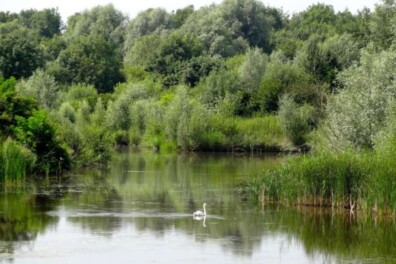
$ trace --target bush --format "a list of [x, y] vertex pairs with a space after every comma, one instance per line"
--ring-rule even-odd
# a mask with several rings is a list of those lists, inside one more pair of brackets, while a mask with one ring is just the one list
[[36, 168], [37, 170], [45, 172], [58, 173], [65, 169], [69, 168], [70, 164], [70, 159], [65, 147], [58, 141], [55, 128], [51, 123], [47, 115], [43, 110], [33, 112], [32, 116], [26, 118], [20, 117], [16, 117], [17, 123], [15, 130], [15, 134], [17, 141], [21, 142], [25, 146], [32, 150], [37, 157]]
[[72, 107], [70, 103], [66, 102], [62, 104], [59, 110], [59, 113], [61, 117], [71, 122], [71, 123], [75, 123], [77, 118], [76, 112], [74, 108]]
[[91, 125], [89, 124], [84, 126], [80, 127], [79, 131], [81, 134], [83, 145], [83, 149], [81, 154], [80, 161], [84, 165], [106, 165], [111, 158], [111, 152], [112, 148], [111, 139], [109, 135], [108, 131], [104, 126]]
[[58, 92], [59, 88], [58, 85], [53, 77], [49, 75], [45, 72], [40, 69], [34, 72], [33, 75], [26, 80], [21, 81], [16, 87], [19, 93], [25, 96], [31, 96], [35, 98], [43, 108], [48, 108], [46, 109], [52, 108], [56, 105], [58, 98]]
[[289, 139], [295, 146], [300, 146], [306, 143], [306, 136], [312, 129], [310, 124], [312, 119], [313, 113], [313, 108], [309, 105], [298, 106], [294, 101], [289, 95], [284, 95], [280, 100], [280, 108], [278, 114], [279, 121], [285, 134]]

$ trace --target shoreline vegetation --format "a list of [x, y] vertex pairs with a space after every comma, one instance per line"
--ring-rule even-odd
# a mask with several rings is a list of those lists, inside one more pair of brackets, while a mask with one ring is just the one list
[[59, 174], [72, 168], [84, 166], [105, 166], [118, 147], [149, 149], [163, 153], [202, 151], [219, 151], [252, 153], [273, 152], [309, 152], [304, 155], [290, 158], [276, 169], [266, 172], [245, 185], [244, 191], [251, 200], [256, 201], [344, 208], [384, 214], [396, 214], [396, 173], [394, 168], [396, 148], [396, 34], [394, 23], [396, 16], [396, 3], [392, 0], [381, 1], [373, 10], [363, 9], [354, 14], [349, 11], [335, 12], [331, 5], [316, 4], [299, 13], [288, 15], [257, 0], [224, 0], [221, 4], [195, 9], [191, 6], [170, 13], [163, 9], [149, 9], [130, 19], [112, 5], [100, 6], [73, 15], [64, 24], [57, 9], [25, 10], [18, 13], [0, 12], [0, 179], [10, 184], [21, 182], [27, 177], [42, 174]]

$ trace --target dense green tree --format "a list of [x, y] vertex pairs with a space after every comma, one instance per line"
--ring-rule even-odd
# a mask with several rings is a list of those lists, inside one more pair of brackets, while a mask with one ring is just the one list
[[64, 50], [60, 54], [54, 66], [48, 71], [52, 71], [58, 81], [64, 83], [80, 83], [91, 84], [95, 86], [99, 92], [107, 92], [112, 91], [114, 86], [124, 79], [120, 71], [121, 63], [116, 53], [115, 46], [99, 36], [82, 36], [77, 38]]
[[26, 96], [31, 96], [35, 98], [39, 102], [40, 106], [47, 109], [52, 108], [56, 105], [58, 97], [58, 93], [59, 89], [58, 85], [55, 81], [54, 77], [47, 74], [43, 70], [39, 69], [33, 73], [33, 74], [29, 79], [21, 81], [17, 86], [18, 92]]
[[213, 7], [206, 7], [202, 8], [190, 15], [186, 21], [180, 29], [181, 34], [193, 34], [199, 38], [203, 45], [205, 52], [210, 55], [219, 55], [223, 57], [231, 57], [244, 52], [248, 48], [248, 44], [246, 40], [239, 36], [236, 36], [232, 28], [228, 26], [220, 8], [212, 6]]
[[125, 67], [140, 67], [145, 69], [155, 60], [157, 50], [166, 35], [161, 35], [154, 33], [138, 38], [132, 48], [127, 51], [124, 58], [124, 63]]
[[57, 9], [46, 9], [38, 11], [33, 9], [28, 10], [24, 10], [20, 12], [20, 20], [22, 24], [28, 28], [37, 32], [40, 36], [48, 38], [52, 38], [56, 35], [61, 33], [61, 29], [63, 28], [61, 16]]
[[19, 18], [18, 14], [14, 13], [6, 12], [1, 11], [0, 14], [0, 23], [5, 23], [10, 22]]
[[77, 13], [69, 18], [67, 28], [64, 35], [68, 42], [73, 42], [74, 38], [78, 40], [81, 36], [90, 36], [95, 38], [100, 37], [114, 45], [113, 48], [121, 49], [124, 41], [124, 29], [126, 18], [121, 11], [116, 10], [113, 5], [110, 4], [105, 6], [99, 6], [81, 13]]
[[160, 33], [165, 30], [173, 28], [173, 19], [172, 15], [168, 13], [163, 9], [158, 8], [156, 9], [149, 9], [145, 11], [140, 13], [132, 20], [128, 24], [126, 31], [126, 38], [125, 45], [124, 49], [126, 52], [133, 47], [137, 39], [146, 35], [153, 33]]
[[173, 17], [174, 23], [174, 27], [176, 28], [180, 28], [185, 22], [190, 15], [194, 13], [194, 7], [195, 6], [191, 5], [186, 7], [185, 8], [176, 10], [176, 12]]
[[43, 51], [39, 44], [39, 39], [36, 33], [21, 25], [15, 20], [14, 21], [2, 24], [0, 24], [0, 76], [7, 78], [12, 77], [19, 78], [23, 77], [26, 78], [30, 76], [32, 72], [44, 64], [44, 56]]
[[315, 103], [322, 94], [321, 86], [318, 87], [315, 83], [314, 78], [308, 73], [298, 64], [287, 60], [282, 54], [272, 54], [270, 61], [267, 65], [265, 74], [260, 84], [260, 87], [254, 101], [259, 104], [262, 111], [267, 112], [276, 112], [279, 107], [279, 99], [283, 94], [288, 93], [299, 103]]
[[174, 33], [165, 38], [161, 43], [153, 60], [147, 68], [148, 71], [158, 73], [162, 79], [162, 83], [166, 86], [170, 86], [183, 82], [183, 71], [190, 60], [201, 55], [202, 55], [203, 49], [202, 44], [194, 34], [183, 35], [175, 31]]
[[0, 76], [0, 135], [6, 137], [12, 135], [12, 130], [16, 123], [16, 116], [27, 118], [27, 117], [31, 116], [34, 110], [37, 110], [38, 106], [37, 102], [32, 98], [23, 96], [17, 93], [15, 88], [17, 81], [13, 78], [6, 80]]
[[338, 73], [339, 72], [346, 69], [351, 66], [354, 62], [358, 61], [360, 55], [358, 45], [351, 36], [346, 34], [341, 35], [335, 35], [326, 39], [316, 34], [310, 37], [297, 53], [296, 60], [297, 63], [311, 74], [316, 77], [318, 81], [325, 82], [333, 86], [336, 86], [334, 82]]
[[386, 51], [379, 53], [373, 52], [370, 48], [364, 52], [360, 62], [361, 65], [357, 65], [345, 71], [341, 74], [340, 79], [345, 88], [330, 100], [327, 109], [328, 122], [327, 131], [328, 136], [331, 140], [333, 146], [338, 147], [372, 148], [377, 135], [385, 126], [387, 110], [394, 104], [396, 97], [396, 58], [394, 52], [390, 51]]
[[371, 38], [375, 43], [375, 44], [384, 49], [386, 49], [390, 47], [392, 43], [395, 43], [396, 29], [395, 25], [396, 23], [396, 2], [393, 0], [383, 0], [381, 5], [376, 5], [375, 11], [372, 13], [370, 24]]
[[316, 34], [322, 36], [331, 35], [335, 30], [336, 21], [337, 17], [332, 6], [328, 5], [320, 4], [314, 4], [316, 5], [311, 5], [308, 9], [297, 14], [291, 19], [290, 24], [290, 30], [299, 38], [303, 40], [309, 39], [311, 35]]
[[244, 60], [244, 56], [241, 55], [227, 60], [224, 66], [218, 69], [211, 72], [203, 84], [202, 90], [200, 94], [201, 100], [206, 104], [212, 107], [215, 106], [222, 101], [226, 99], [228, 103], [236, 104], [239, 99], [239, 95], [237, 95], [241, 88], [241, 81], [239, 73], [239, 68], [242, 64]]
[[252, 46], [261, 48], [267, 52], [271, 51], [271, 34], [274, 27], [278, 28], [282, 27], [282, 16], [277, 9], [267, 9], [260, 1], [254, 0], [225, 0], [220, 7], [228, 28], [231, 28], [236, 36], [240, 36], [246, 40]]

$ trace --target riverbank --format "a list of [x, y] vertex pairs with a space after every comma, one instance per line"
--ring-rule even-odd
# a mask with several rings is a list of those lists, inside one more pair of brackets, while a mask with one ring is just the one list
[[341, 152], [324, 151], [295, 157], [291, 157], [275, 169], [263, 172], [253, 180], [248, 182], [243, 188], [243, 192], [252, 201], [256, 203], [276, 203], [288, 206], [305, 206], [328, 207], [348, 210], [352, 212], [356, 211], [375, 214], [396, 215], [396, 170], [394, 166], [396, 159], [392, 152], [382, 151], [373, 151], [359, 152], [351, 150], [346, 150]]

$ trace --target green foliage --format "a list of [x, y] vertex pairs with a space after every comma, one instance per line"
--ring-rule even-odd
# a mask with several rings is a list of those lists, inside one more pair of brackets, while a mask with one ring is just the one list
[[[197, 37], [191, 34], [182, 35], [182, 34], [176, 32], [166, 37], [161, 43], [154, 58], [150, 63], [146, 69], [150, 72], [158, 73], [162, 78], [163, 85], [167, 87], [181, 83], [185, 78], [183, 73], [190, 60], [201, 55], [203, 51], [202, 43], [198, 39]], [[189, 81], [194, 84], [194, 80], [190, 77], [193, 80]], [[189, 77], [187, 72], [187, 82]]]
[[106, 127], [92, 124], [82, 125], [79, 130], [83, 144], [83, 150], [79, 159], [81, 164], [86, 165], [106, 165], [111, 158], [111, 139], [107, 130]]
[[9, 138], [3, 142], [0, 142], [0, 180], [5, 182], [16, 181], [20, 181], [24, 179], [30, 173], [31, 173], [34, 166], [36, 160], [36, 156], [29, 150], [22, 146]]
[[41, 36], [47, 38], [51, 38], [61, 33], [61, 30], [63, 26], [62, 23], [61, 16], [57, 9], [51, 8], [53, 9], [45, 9], [38, 11], [33, 9], [21, 11], [20, 16], [21, 23], [28, 28], [37, 32]]
[[346, 34], [342, 35], [337, 35], [327, 38], [324, 42], [322, 37], [318, 35], [312, 35], [297, 53], [296, 63], [298, 64], [315, 77], [322, 82], [326, 82], [331, 85], [335, 86], [335, 80], [338, 73], [339, 72], [348, 68], [358, 61], [360, 54], [357, 43], [353, 40], [351, 36]]
[[268, 60], [267, 56], [262, 53], [258, 48], [247, 50], [243, 64], [239, 68], [239, 73], [241, 81], [241, 85], [243, 86], [243, 91], [248, 94], [252, 94], [256, 92], [259, 88], [259, 86], [265, 72]]
[[237, 129], [239, 136], [240, 134], [241, 141], [236, 143], [242, 148], [249, 148], [250, 152], [259, 151], [275, 151], [280, 150], [286, 147], [286, 136], [287, 134], [282, 131], [282, 127], [276, 116], [272, 115], [265, 115], [267, 116], [260, 117], [246, 118], [242, 119], [242, 118], [237, 119]]
[[73, 107], [69, 102], [66, 102], [62, 104], [59, 110], [59, 113], [61, 117], [67, 120], [71, 123], [75, 123], [77, 118], [76, 111]]
[[57, 81], [68, 84], [74, 84], [81, 83], [94, 85], [99, 92], [107, 92], [112, 91], [115, 85], [123, 80], [123, 77], [120, 71], [121, 65], [121, 59], [117, 56], [115, 48], [111, 42], [99, 36], [95, 35], [96, 36], [82, 36], [74, 38], [67, 48], [61, 52], [55, 64], [52, 69], [48, 70], [55, 75]]
[[132, 20], [128, 23], [126, 31], [126, 38], [124, 50], [128, 53], [128, 52], [135, 44], [138, 39], [147, 35], [154, 33], [158, 34], [169, 29], [173, 28], [173, 20], [172, 15], [168, 13], [163, 9], [158, 8], [156, 9], [149, 9], [140, 13]]
[[304, 40], [308, 40], [313, 34], [317, 34], [323, 36], [331, 34], [334, 30], [334, 26], [337, 18], [331, 5], [320, 4], [311, 5], [307, 10], [297, 14], [292, 18], [290, 23], [291, 29], [297, 37]]
[[[282, 16], [278, 10], [266, 8], [260, 1], [252, 0], [225, 0], [221, 6], [222, 15], [227, 23], [227, 27], [232, 28], [235, 32], [234, 34], [243, 38], [253, 47], [258, 47], [267, 52], [271, 52], [271, 34], [274, 26], [281, 27], [280, 17]], [[277, 25], [273, 22], [278, 22], [278, 25]]]
[[70, 102], [77, 102], [85, 100], [92, 102], [96, 100], [98, 96], [98, 94], [94, 86], [90, 85], [78, 84], [71, 86], [67, 88], [66, 92], [63, 95], [63, 101]]
[[[218, 5], [213, 5], [196, 10], [191, 6], [169, 13], [163, 9], [148, 9], [130, 21], [111, 5], [96, 7], [71, 16], [64, 29], [58, 11], [54, 9], [28, 10], [15, 14], [0, 12], [0, 77], [0, 123], [1, 137], [17, 141], [37, 156], [36, 166], [43, 170], [58, 170], [69, 162], [65, 149], [70, 149], [71, 161], [78, 165], [103, 164], [109, 160], [114, 145], [149, 147], [159, 151], [177, 151], [212, 150], [241, 151], [282, 150], [291, 143], [298, 146], [306, 143], [308, 133], [320, 125], [320, 129], [314, 133], [319, 140], [311, 143], [314, 149], [374, 148], [378, 155], [384, 155], [384, 167], [378, 166], [378, 178], [380, 182], [387, 180], [386, 173], [392, 175], [390, 154], [395, 149], [383, 147], [394, 140], [393, 133], [395, 89], [395, 5], [393, 0], [382, 1], [372, 13], [367, 8], [355, 14], [348, 11], [335, 13], [332, 6], [321, 4], [312, 5], [306, 10], [288, 17], [280, 10], [266, 6], [258, 0], [226, 0]], [[378, 192], [390, 191], [381, 184], [377, 185], [369, 179]], [[270, 177], [276, 186], [281, 186], [282, 178]], [[39, 108], [44, 108], [50, 113], [44, 114]]]
[[293, 98], [286, 94], [281, 97], [278, 115], [279, 121], [285, 134], [289, 139], [295, 146], [300, 146], [306, 143], [306, 137], [308, 133], [312, 130], [311, 123], [312, 118], [313, 114], [313, 108], [309, 105], [306, 104], [302, 106], [300, 106], [295, 103]]
[[164, 35], [156, 34], [151, 34], [140, 37], [136, 40], [133, 46], [128, 49], [125, 54], [124, 61], [124, 65], [127, 67], [141, 67], [145, 69], [155, 60], [158, 47], [161, 43], [163, 41]]
[[32, 150], [32, 151], [37, 157], [37, 161], [36, 166], [38, 170], [50, 172], [60, 172], [65, 168], [67, 169], [70, 165], [70, 161], [69, 156], [66, 150], [57, 139], [56, 132], [47, 115], [44, 111], [40, 110], [41, 111], [34, 111], [30, 117], [25, 118], [18, 116], [16, 118], [17, 124], [15, 128], [15, 134], [17, 141]]
[[371, 17], [369, 28], [372, 35], [371, 39], [375, 44], [383, 49], [388, 49], [391, 45], [395, 43], [396, 31], [395, 25], [396, 19], [396, 2], [393, 0], [384, 0], [382, 5], [376, 5], [375, 11]]
[[38, 68], [44, 66], [44, 56], [43, 51], [39, 44], [39, 39], [36, 33], [21, 25], [16, 21], [12, 21], [4, 24], [0, 24], [0, 76], [7, 78], [13, 77], [18, 78], [27, 78]]
[[81, 36], [102, 38], [103, 39], [112, 45], [119, 47], [123, 44], [124, 38], [124, 23], [126, 22], [126, 18], [121, 11], [115, 9], [113, 5], [109, 4], [104, 6], [99, 6], [81, 13], [77, 13], [68, 19], [68, 25], [64, 35], [68, 42], [73, 42], [81, 37]]
[[108, 125], [111, 129], [120, 130], [128, 130], [131, 126], [130, 100], [127, 98], [123, 97], [119, 97], [117, 100], [109, 104], [108, 110], [107, 121]]
[[14, 20], [17, 20], [18, 18], [18, 14], [14, 13], [10, 13], [9, 11], [5, 12], [1, 11], [0, 14], [0, 23], [5, 23], [10, 22]]
[[329, 102], [327, 108], [328, 123], [327, 128], [327, 134], [334, 147], [344, 148], [348, 146], [358, 148], [372, 148], [374, 145], [374, 139], [379, 132], [383, 129], [386, 123], [386, 113], [390, 106], [394, 104], [396, 94], [395, 75], [396, 70], [395, 55], [393, 52], [385, 52], [377, 53], [366, 50], [363, 54], [361, 61], [361, 65], [353, 67], [344, 72], [339, 77], [345, 88], [332, 98]]
[[31, 98], [25, 97], [20, 95], [15, 91], [15, 87], [17, 83], [15, 79], [11, 78], [6, 80], [0, 77], [0, 133], [4, 136], [8, 136], [12, 134], [12, 130], [16, 123], [16, 116], [25, 117], [29, 117], [33, 111], [37, 109], [37, 102]]
[[179, 28], [183, 25], [190, 15], [194, 13], [194, 7], [195, 6], [191, 5], [186, 7], [185, 8], [176, 10], [176, 13], [175, 13], [173, 18], [174, 22], [174, 26], [175, 28]]
[[59, 88], [54, 78], [43, 71], [43, 70], [39, 69], [33, 73], [33, 74], [29, 79], [21, 81], [16, 88], [18, 92], [25, 96], [30, 96], [35, 98], [39, 102], [40, 106], [47, 109], [52, 108], [56, 105], [58, 97], [58, 92]]
[[276, 54], [271, 55], [271, 61], [267, 64], [266, 73], [261, 82], [259, 90], [256, 96], [255, 100], [262, 110], [266, 112], [276, 112], [279, 108], [279, 99], [283, 94], [288, 93], [292, 95], [300, 103], [317, 103], [322, 95], [321, 87], [316, 85], [310, 75], [302, 68], [298, 64], [290, 62], [282, 58], [282, 56], [275, 56]]
[[396, 198], [394, 182], [396, 172], [390, 162], [394, 162], [394, 154], [377, 154], [373, 152], [357, 153], [351, 149], [337, 153], [327, 151], [291, 158], [279, 167], [260, 176], [247, 187], [248, 192], [253, 200], [275, 201], [288, 204], [307, 205], [340, 207], [340, 208], [353, 206], [360, 210], [369, 211], [373, 208], [380, 211], [395, 210], [396, 206]]
[[248, 47], [248, 42], [239, 36], [235, 36], [231, 27], [228, 27], [226, 22], [219, 7], [215, 8], [207, 7], [209, 8], [202, 8], [191, 15], [189, 17], [180, 29], [181, 33], [187, 34], [191, 33], [198, 37], [203, 44], [206, 53], [212, 56], [218, 55], [224, 57], [231, 57], [244, 52]]

